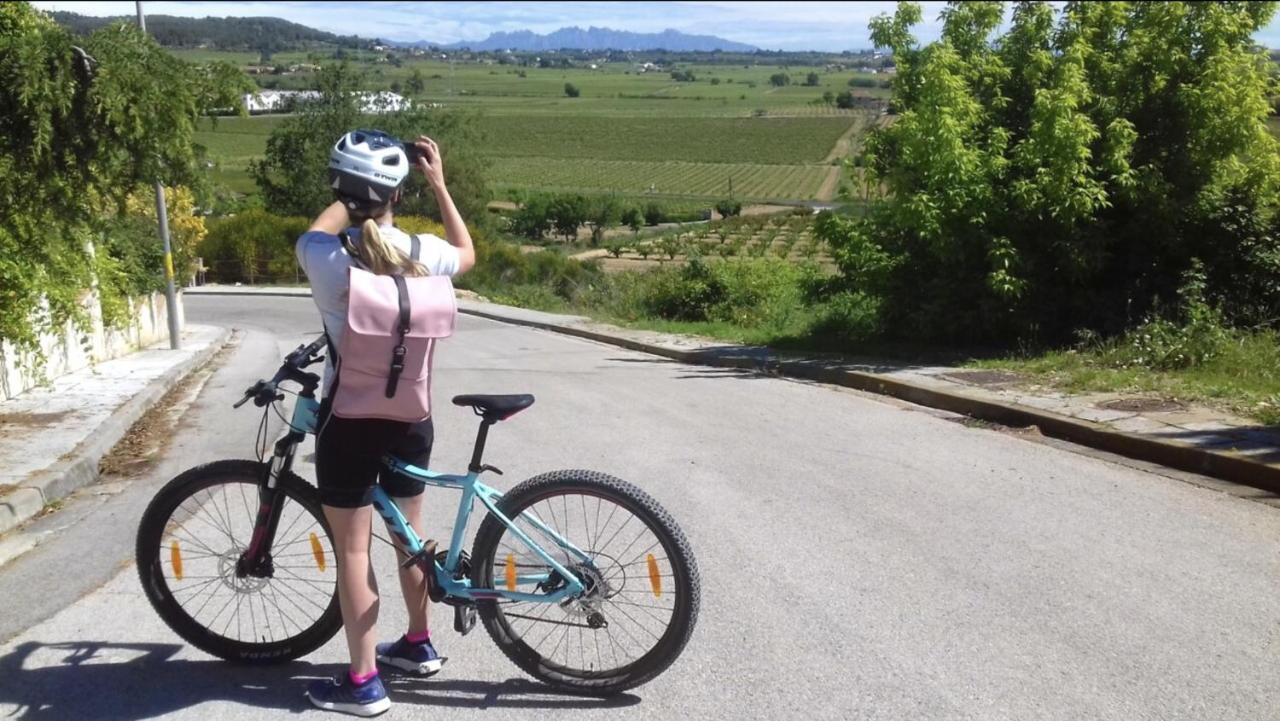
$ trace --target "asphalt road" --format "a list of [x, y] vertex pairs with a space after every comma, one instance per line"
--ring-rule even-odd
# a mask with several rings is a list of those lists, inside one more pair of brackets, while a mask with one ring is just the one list
[[[628, 695], [605, 701], [553, 695], [525, 680], [480, 631], [459, 639], [442, 613], [433, 631], [449, 665], [432, 680], [394, 680], [390, 718], [719, 719], [1191, 719], [1280, 720], [1280, 509], [997, 430], [967, 427], [944, 415], [841, 389], [680, 364], [595, 343], [464, 317], [457, 333], [437, 354], [436, 399], [464, 392], [532, 392], [536, 406], [493, 430], [486, 460], [506, 470], [500, 489], [547, 469], [582, 466], [612, 473], [643, 486], [672, 512], [689, 536], [701, 566], [704, 595], [700, 623], [685, 654], [665, 675]], [[312, 337], [320, 324], [307, 298], [186, 298], [188, 319], [243, 328], [239, 345], [177, 424], [169, 452], [149, 474], [81, 498], [42, 522], [49, 540], [0, 572], [0, 716], [31, 719], [258, 718], [318, 716], [301, 696], [305, 681], [341, 669], [346, 654], [341, 636], [305, 660], [267, 670], [232, 667], [187, 647], [158, 620], [139, 590], [131, 558], [133, 530], [150, 493], [178, 470], [205, 459], [251, 456], [255, 416], [228, 407], [246, 385], [274, 370], [280, 351]], [[463, 468], [475, 428], [469, 411], [438, 402], [436, 468]], [[387, 549], [380, 548], [385, 636], [398, 634], [404, 621]], [[431, 490], [429, 519], [445, 538], [456, 500], [448, 491]]]

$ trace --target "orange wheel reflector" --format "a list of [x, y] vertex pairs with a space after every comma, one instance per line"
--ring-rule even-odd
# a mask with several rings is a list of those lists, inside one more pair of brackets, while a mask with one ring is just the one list
[[310, 535], [310, 543], [313, 555], [318, 569], [323, 573], [326, 569], [326, 561], [324, 552], [319, 539], [316, 533], [312, 532]]
[[505, 579], [507, 590], [512, 591], [516, 591], [517, 580], [514, 554], [508, 554], [505, 565]]
[[180, 581], [183, 577], [183, 569], [182, 558], [178, 540], [171, 541], [170, 552], [171, 563], [175, 579]]
[[655, 597], [660, 597], [662, 592], [661, 579], [657, 562], [653, 554], [647, 554], [647, 563], [650, 581], [652, 590]]

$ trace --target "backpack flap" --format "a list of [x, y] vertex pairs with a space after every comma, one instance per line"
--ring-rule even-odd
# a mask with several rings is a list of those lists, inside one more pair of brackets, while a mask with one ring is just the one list
[[350, 272], [347, 324], [339, 352], [339, 391], [335, 393], [334, 412], [342, 417], [372, 417], [411, 421], [422, 420], [429, 415], [429, 375], [435, 340], [453, 334], [457, 315], [456, 300], [451, 280], [446, 276], [408, 277], [377, 275], [353, 266]]

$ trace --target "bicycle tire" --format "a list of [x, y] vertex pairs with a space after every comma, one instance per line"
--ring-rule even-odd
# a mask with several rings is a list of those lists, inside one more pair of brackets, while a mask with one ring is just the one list
[[[168, 482], [150, 502], [140, 522], [135, 551], [139, 578], [150, 603], [168, 627], [190, 644], [214, 656], [234, 663], [257, 664], [283, 663], [304, 656], [328, 642], [342, 626], [335, 581], [332, 597], [322, 613], [306, 628], [288, 638], [254, 643], [228, 638], [207, 628], [191, 616], [175, 598], [165, 578], [162, 565], [161, 542], [174, 513], [187, 499], [204, 490], [226, 483], [258, 482], [264, 471], [264, 464], [248, 460], [223, 460], [191, 468]], [[325, 519], [315, 488], [293, 473], [286, 473], [279, 478], [277, 488], [314, 518], [323, 529], [332, 548], [332, 533]]]
[[[700, 606], [700, 574], [687, 539], [668, 512], [649, 495], [634, 485], [599, 472], [580, 470], [562, 470], [539, 475], [520, 483], [502, 498], [497, 507], [509, 518], [514, 518], [524, 510], [549, 497], [575, 491], [603, 498], [629, 511], [644, 522], [661, 543], [672, 567], [677, 593], [671, 622], [661, 639], [644, 655], [627, 665], [604, 673], [576, 669], [548, 660], [513, 633], [498, 604], [491, 600], [477, 600], [477, 611], [489, 635], [507, 657], [530, 676], [561, 689], [596, 695], [612, 695], [647, 683], [670, 667], [684, 650], [694, 630]], [[495, 556], [506, 526], [491, 514], [486, 514], [473, 543], [471, 581], [474, 588], [494, 588]]]

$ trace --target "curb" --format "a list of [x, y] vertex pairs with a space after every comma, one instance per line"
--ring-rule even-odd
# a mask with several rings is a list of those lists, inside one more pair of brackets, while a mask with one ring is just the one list
[[1036, 409], [949, 392], [876, 374], [823, 365], [818, 362], [786, 360], [763, 363], [748, 357], [726, 357], [705, 351], [669, 348], [594, 330], [542, 321], [514, 318], [491, 312], [459, 308], [460, 312], [492, 320], [541, 329], [660, 356], [688, 364], [757, 371], [831, 384], [898, 398], [915, 404], [953, 412], [1012, 427], [1037, 426], [1043, 435], [1134, 459], [1230, 481], [1280, 494], [1280, 467], [1255, 461], [1237, 454], [1171, 443], [1108, 428], [1099, 424]]
[[[741, 348], [744, 353], [756, 349], [764, 358], [730, 357], [703, 350], [685, 350], [667, 347], [587, 328], [547, 321], [516, 317], [499, 311], [460, 307], [459, 312], [499, 322], [539, 329], [659, 356], [687, 364], [755, 371], [831, 384], [897, 398], [910, 402], [1012, 427], [1036, 426], [1043, 435], [1137, 460], [1216, 478], [1280, 494], [1280, 466], [1263, 463], [1235, 453], [1178, 444], [1111, 429], [1099, 424], [1033, 408], [978, 398], [862, 371], [849, 370], [813, 361], [782, 360], [769, 362], [767, 349]], [[248, 295], [255, 291], [226, 292], [212, 291], [209, 295]], [[276, 291], [265, 291], [260, 295], [295, 295]], [[499, 308], [508, 308], [497, 304], [486, 304]]]
[[207, 363], [225, 344], [232, 334], [230, 329], [222, 328], [216, 337], [203, 349], [165, 372], [120, 406], [73, 451], [58, 462], [32, 476], [26, 485], [0, 496], [0, 534], [6, 533], [38, 514], [46, 505], [96, 481], [99, 476], [98, 466], [101, 460], [124, 436], [136, 421], [148, 412], [173, 388], [193, 371]]
[[218, 288], [206, 289], [202, 285], [183, 289], [183, 296], [260, 296], [283, 297], [311, 297], [310, 288], [300, 289], [296, 291], [286, 289], [271, 289], [244, 291]]

